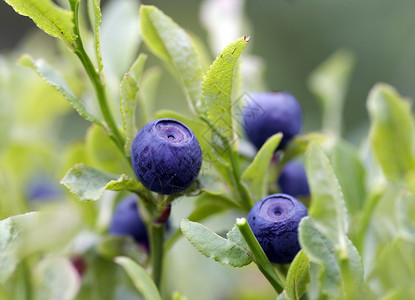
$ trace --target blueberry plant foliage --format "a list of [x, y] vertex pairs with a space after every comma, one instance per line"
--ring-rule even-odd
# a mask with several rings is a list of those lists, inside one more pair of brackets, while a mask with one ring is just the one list
[[[19, 64], [35, 71], [47, 85], [33, 79], [30, 92], [20, 91], [21, 104], [41, 107], [41, 116], [31, 120], [41, 131], [52, 125], [47, 120], [60, 118], [71, 107], [90, 124], [84, 140], [66, 145], [64, 149], [42, 137], [41, 144], [29, 139], [28, 147], [15, 140], [10, 131], [7, 113], [0, 117], [5, 126], [0, 126], [0, 195], [0, 299], [129, 299], [140, 294], [143, 299], [188, 299], [179, 292], [180, 286], [163, 290], [169, 278], [163, 276], [163, 257], [183, 235], [201, 254], [224, 265], [241, 268], [254, 262], [274, 290], [276, 299], [415, 299], [415, 198], [415, 167], [414, 122], [410, 101], [404, 98], [390, 84], [378, 83], [370, 91], [367, 102], [371, 123], [367, 137], [358, 148], [341, 138], [341, 114], [354, 62], [353, 55], [345, 49], [337, 51], [311, 74], [307, 84], [323, 109], [323, 130], [298, 135], [283, 149], [275, 153], [282, 138], [280, 133], [271, 136], [255, 154], [246, 150], [241, 132], [240, 95], [250, 90], [244, 86], [247, 77], [241, 72], [240, 57], [251, 38], [244, 36], [230, 42], [208, 67], [203, 43], [154, 6], [139, 6], [135, 1], [109, 2], [107, 14], [102, 15], [99, 0], [79, 1], [23, 0], [4, 0], [19, 14], [29, 17], [45, 33], [60, 40], [60, 61], [53, 56], [37, 59], [29, 53], [20, 57]], [[132, 142], [138, 129], [151, 120], [171, 117], [189, 126], [199, 140], [203, 155], [202, 171], [194, 184], [182, 193], [171, 195], [159, 195], [148, 190], [135, 178], [130, 159]], [[299, 240], [302, 249], [290, 264], [280, 265], [270, 263], [255, 237], [245, 218], [255, 202], [278, 190], [276, 180], [282, 167], [291, 159], [302, 159], [305, 163], [311, 195], [306, 201], [309, 213], [299, 224]], [[65, 196], [72, 205], [64, 205], [51, 211], [31, 212], [21, 192], [39, 166], [48, 166], [61, 176], [61, 182], [70, 193]], [[150, 248], [147, 253], [129, 237], [111, 236], [106, 233], [116, 200], [130, 193], [138, 194], [140, 211], [149, 233]], [[171, 110], [154, 111], [155, 92], [159, 87], [161, 67], [147, 66], [148, 58], [157, 57], [161, 63], [177, 80], [184, 93], [191, 115]], [[187, 217], [166, 237], [164, 221], [178, 198], [195, 204]], [[226, 211], [236, 212], [239, 217], [224, 237], [200, 223]], [[0, 73], [0, 91], [5, 97], [28, 82], [22, 78], [17, 86], [12, 79], [19, 75]], [[80, 256], [86, 261], [86, 270], [74, 269], [71, 258]], [[50, 224], [60, 224], [59, 232], [54, 231]], [[1, 102], [0, 115], [9, 108]], [[196, 267], [192, 272], [204, 272]]]

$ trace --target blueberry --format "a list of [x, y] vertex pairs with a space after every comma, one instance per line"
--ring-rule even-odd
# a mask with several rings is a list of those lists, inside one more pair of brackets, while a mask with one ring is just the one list
[[246, 103], [243, 110], [243, 117], [245, 133], [250, 142], [254, 144], [259, 150], [267, 139], [278, 132], [282, 133], [283, 137], [277, 150], [283, 149], [290, 140], [300, 132], [302, 125], [302, 109], [296, 98], [291, 94], [287, 92], [265, 92], [261, 93], [253, 93], [251, 100]]
[[202, 152], [199, 143], [194, 134], [185, 124], [173, 119], [158, 119], [150, 122], [143, 126], [138, 132], [133, 142], [131, 156], [132, 164], [136, 175], [140, 182], [149, 190], [162, 194], [175, 194], [183, 191], [191, 185], [197, 177], [201, 167], [202, 159]]
[[115, 208], [110, 224], [109, 229], [109, 233], [113, 235], [122, 235], [131, 236], [138, 243], [148, 248], [149, 243], [147, 231], [146, 226], [142, 220], [141, 215], [140, 217], [137, 202], [137, 198], [134, 196], [127, 196], [119, 202]]
[[58, 185], [53, 181], [49, 179], [41, 178], [36, 178], [31, 181], [27, 186], [26, 195], [29, 200], [53, 200], [58, 198], [62, 196], [61, 190], [60, 190]]
[[274, 263], [282, 264], [286, 264], [291, 262], [300, 249], [298, 238], [298, 225], [302, 218], [308, 215], [307, 209], [298, 199], [286, 194], [274, 194], [266, 197], [257, 202], [252, 208], [247, 217], [248, 222], [253, 232], [269, 260]]
[[304, 166], [301, 162], [297, 161], [290, 161], [283, 167], [279, 176], [278, 180], [278, 184], [282, 193], [288, 194], [294, 197], [298, 197], [301, 196], [306, 197], [310, 196], [310, 192], [306, 172]]

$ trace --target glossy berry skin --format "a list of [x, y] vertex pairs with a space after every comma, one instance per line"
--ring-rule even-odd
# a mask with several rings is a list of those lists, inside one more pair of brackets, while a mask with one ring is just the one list
[[301, 162], [297, 161], [290, 161], [283, 167], [279, 176], [278, 180], [278, 184], [282, 193], [288, 194], [294, 197], [306, 197], [310, 196], [310, 192], [306, 172], [304, 166]]
[[129, 196], [122, 199], [116, 206], [110, 223], [109, 230], [108, 230], [111, 235], [121, 235], [130, 236], [138, 243], [148, 248], [149, 243], [148, 238], [147, 230], [145, 225], [139, 213], [137, 205], [137, 198], [133, 196]]
[[254, 144], [257, 149], [260, 149], [267, 139], [273, 135], [280, 132], [283, 134], [283, 137], [277, 149], [277, 150], [284, 149], [288, 142], [301, 131], [303, 115], [301, 107], [296, 98], [291, 94], [287, 92], [264, 92], [262, 93], [253, 93], [251, 100], [246, 103], [243, 110], [244, 131], [249, 141]]
[[183, 191], [191, 185], [197, 177], [201, 167], [202, 159], [202, 152], [199, 143], [194, 134], [185, 124], [173, 119], [158, 119], [150, 122], [143, 126], [138, 132], [133, 142], [131, 156], [133, 168], [138, 179], [146, 188], [160, 194], [175, 194]]
[[274, 263], [285, 264], [292, 262], [295, 256], [300, 251], [300, 246], [298, 240], [298, 225], [302, 218], [308, 215], [307, 209], [300, 201], [293, 197], [286, 194], [274, 194], [266, 197], [257, 202], [252, 208], [248, 215], [247, 220], [253, 232], [262, 248], [270, 261]]

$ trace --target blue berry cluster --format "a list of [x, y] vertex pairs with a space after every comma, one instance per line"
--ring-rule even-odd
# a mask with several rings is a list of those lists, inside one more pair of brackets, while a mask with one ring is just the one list
[[[286, 164], [281, 171], [277, 183], [282, 193], [270, 195], [257, 202], [252, 208], [248, 215], [248, 222], [254, 234], [270, 261], [279, 264], [286, 264], [291, 262], [300, 249], [298, 238], [298, 229], [299, 223], [303, 217], [307, 216], [307, 209], [296, 197], [308, 197], [310, 193], [306, 173], [303, 165], [297, 161], [291, 161]], [[277, 133], [282, 133], [283, 137], [276, 151], [284, 150], [292, 139], [301, 132], [303, 118], [301, 106], [293, 95], [287, 92], [265, 92], [253, 94], [250, 101], [255, 103], [248, 103], [243, 112], [243, 127], [247, 138], [257, 149], [261, 148], [268, 138]]]

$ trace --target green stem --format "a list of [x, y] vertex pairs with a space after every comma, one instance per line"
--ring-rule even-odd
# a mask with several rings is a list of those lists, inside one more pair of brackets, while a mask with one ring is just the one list
[[229, 149], [228, 152], [231, 164], [232, 173], [231, 174], [235, 183], [239, 197], [241, 206], [248, 211], [252, 208], [252, 201], [250, 196], [247, 190], [241, 182], [241, 175], [239, 161], [238, 152], [231, 147], [227, 138], [222, 135], [212, 124], [206, 117], [200, 116], [201, 120], [205, 122], [213, 132], [215, 134], [220, 138], [225, 148], [225, 149]]
[[163, 245], [164, 239], [164, 224], [152, 222], [150, 226], [150, 246], [152, 261], [153, 273], [153, 279], [158, 289], [160, 289], [160, 285], [162, 276], [162, 265], [164, 253], [164, 249]]
[[238, 152], [234, 151], [235, 150], [230, 150], [230, 155], [229, 153], [232, 169], [233, 176], [241, 200], [241, 204], [244, 209], [248, 211], [252, 208], [252, 200], [245, 186], [242, 184], [241, 179], [241, 174], [239, 162]]
[[74, 52], [80, 60], [94, 88], [99, 104], [102, 115], [106, 123], [111, 138], [116, 144], [124, 154], [124, 147], [125, 141], [117, 126], [110, 109], [108, 103], [105, 87], [102, 81], [99, 73], [95, 68], [84, 48], [82, 40], [80, 34], [78, 18], [79, 5], [79, 1], [71, 1], [71, 8], [74, 13], [74, 32], [78, 37], [75, 42], [75, 48]]
[[236, 223], [241, 233], [248, 245], [253, 254], [253, 258], [259, 269], [270, 283], [277, 292], [277, 293], [281, 293], [284, 289], [284, 285], [281, 280], [278, 276], [274, 268], [270, 262], [267, 257], [256, 238], [251, 229], [245, 218], [238, 218]]

